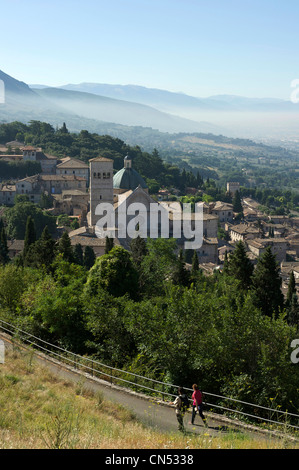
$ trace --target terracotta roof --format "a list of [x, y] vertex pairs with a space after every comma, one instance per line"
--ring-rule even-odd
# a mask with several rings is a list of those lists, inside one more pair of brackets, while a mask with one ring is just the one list
[[246, 241], [248, 245], [250, 245], [254, 246], [258, 248], [261, 248], [273, 245], [273, 244], [277, 244], [281, 243], [288, 244], [288, 242], [286, 239], [282, 238], [264, 238], [266, 239], [258, 238], [254, 238], [256, 239]]
[[87, 164], [82, 161], [68, 157], [61, 163], [57, 165], [57, 168], [83, 168], [88, 169], [89, 167]]
[[249, 226], [248, 226], [245, 224], [240, 224], [233, 226], [235, 225], [230, 226], [230, 230], [241, 234], [252, 233], [259, 233], [259, 229], [255, 227]]
[[8, 241], [8, 250], [19, 251], [23, 251], [24, 247], [24, 240], [14, 240], [10, 243], [10, 245]]
[[82, 177], [74, 175], [39, 175], [39, 177], [41, 180], [48, 181], [63, 181], [65, 180], [70, 181], [74, 180], [83, 181], [85, 182], [86, 181], [84, 177]]
[[79, 236], [73, 236], [71, 239], [71, 244], [73, 245], [80, 244], [83, 246], [100, 247], [105, 246], [106, 242], [106, 240], [95, 237], [81, 236], [77, 235]]
[[114, 160], [112, 159], [110, 159], [103, 157], [100, 156], [89, 160], [89, 162], [98, 161], [114, 162]]

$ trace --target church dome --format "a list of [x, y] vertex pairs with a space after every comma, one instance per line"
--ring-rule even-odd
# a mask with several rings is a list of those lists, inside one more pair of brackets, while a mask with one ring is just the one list
[[132, 168], [131, 162], [131, 158], [127, 155], [124, 160], [124, 167], [115, 174], [113, 178], [113, 185], [114, 189], [129, 190], [135, 190], [139, 186], [145, 189], [147, 186], [144, 180], [134, 168]]

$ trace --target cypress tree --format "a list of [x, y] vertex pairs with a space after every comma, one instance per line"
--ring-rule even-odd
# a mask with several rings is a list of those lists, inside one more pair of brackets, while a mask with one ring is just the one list
[[147, 254], [148, 252], [147, 247], [146, 240], [138, 235], [137, 237], [132, 239], [130, 243], [130, 248], [133, 261], [136, 267], [139, 268], [143, 259]]
[[199, 263], [198, 256], [196, 250], [194, 250], [194, 253], [192, 258], [192, 262], [191, 275], [193, 276], [197, 274], [199, 270]]
[[112, 248], [113, 248], [114, 244], [114, 239], [110, 237], [106, 236], [105, 241], [105, 254], [109, 253]]
[[243, 208], [242, 206], [240, 194], [238, 190], [237, 190], [233, 198], [233, 211], [237, 213], [241, 213], [243, 212]]
[[246, 251], [244, 243], [240, 240], [236, 245], [234, 252], [230, 256], [228, 264], [226, 261], [226, 269], [229, 274], [237, 279], [241, 282], [241, 287], [245, 289], [249, 288], [251, 284], [251, 280], [254, 268], [252, 263], [248, 257]]
[[84, 261], [83, 258], [83, 252], [82, 245], [79, 243], [75, 245], [74, 250], [74, 259], [76, 263], [82, 266], [83, 266]]
[[221, 271], [225, 274], [229, 274], [229, 263], [228, 254], [227, 250], [225, 250], [224, 261], [223, 267], [223, 271]]
[[83, 263], [83, 264], [88, 270], [94, 265], [96, 257], [94, 252], [93, 248], [87, 245], [84, 250]]
[[284, 298], [281, 289], [281, 279], [279, 273], [279, 266], [274, 255], [273, 254], [270, 246], [268, 246], [262, 256], [258, 260], [257, 264], [252, 277], [252, 290], [255, 304], [265, 315], [272, 316], [273, 314], [277, 315], [284, 305]]
[[58, 251], [62, 254], [64, 259], [70, 263], [74, 262], [74, 254], [70, 238], [67, 232], [65, 231], [59, 241], [58, 247]]
[[296, 286], [294, 273], [295, 272], [291, 271], [290, 277], [288, 285], [288, 289], [286, 301], [286, 307], [289, 307], [291, 304], [293, 297], [294, 293], [296, 296]]
[[299, 327], [299, 310], [298, 299], [297, 295], [295, 277], [293, 271], [292, 271], [290, 275], [290, 279], [289, 280], [287, 296], [285, 306], [286, 306], [287, 314], [287, 320], [290, 325]]
[[290, 304], [287, 310], [287, 320], [289, 325], [298, 327], [297, 328], [298, 331], [299, 327], [299, 308], [297, 296], [296, 294], [293, 294]]
[[30, 246], [31, 245], [36, 242], [36, 233], [34, 221], [32, 217], [28, 215], [27, 219], [25, 232], [24, 247], [23, 253], [24, 259], [25, 259]]
[[45, 267], [46, 271], [49, 271], [55, 256], [55, 247], [56, 243], [49, 232], [48, 228], [49, 227], [45, 226], [40, 238], [35, 242], [31, 244], [26, 252], [26, 256], [24, 256], [24, 265], [26, 266]]
[[178, 285], [187, 286], [190, 284], [190, 274], [188, 270], [186, 269], [184, 259], [183, 252], [182, 248], [179, 253], [179, 256], [177, 266], [173, 274], [173, 282]]
[[7, 242], [6, 233], [4, 226], [2, 224], [2, 226], [0, 234], [0, 263], [5, 264], [9, 261], [8, 250]]

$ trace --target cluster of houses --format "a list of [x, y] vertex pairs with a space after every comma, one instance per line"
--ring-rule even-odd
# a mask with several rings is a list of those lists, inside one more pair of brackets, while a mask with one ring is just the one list
[[[117, 224], [118, 216], [123, 204], [143, 203], [148, 208], [152, 202], [166, 206], [169, 213], [175, 212], [174, 203], [167, 200], [166, 192], [154, 199], [149, 193], [145, 182], [132, 165], [132, 160], [127, 156], [124, 160], [124, 168], [114, 173], [112, 159], [100, 157], [89, 160], [88, 164], [78, 159], [67, 157], [61, 159], [46, 154], [39, 148], [24, 146], [20, 155], [0, 155], [0, 160], [24, 160], [39, 161], [41, 165], [41, 173], [15, 181], [0, 183], [0, 205], [13, 205], [17, 195], [26, 195], [31, 202], [39, 203], [43, 193], [51, 197], [52, 205], [48, 211], [54, 215], [66, 214], [78, 220], [79, 226], [75, 231], [67, 228], [73, 246], [80, 242], [83, 248], [88, 245], [92, 247], [97, 257], [105, 253], [105, 238], [100, 238], [96, 232], [96, 226], [99, 216], [95, 214], [97, 205], [102, 202], [113, 205], [116, 217], [114, 236], [114, 243], [129, 248], [130, 238], [121, 239], [117, 236], [119, 228]], [[299, 217], [275, 216], [270, 217], [259, 210], [259, 203], [246, 197], [242, 200], [243, 210], [243, 217], [240, 223], [233, 210], [233, 205], [220, 201], [204, 204], [203, 211], [203, 244], [197, 251], [201, 269], [208, 274], [222, 267], [225, 255], [234, 251], [237, 242], [241, 240], [245, 245], [249, 257], [254, 265], [258, 258], [265, 250], [269, 244], [280, 265], [283, 282], [283, 289], [286, 290], [291, 270], [299, 281]], [[10, 257], [17, 254], [22, 250], [23, 240], [13, 240], [10, 244]], [[233, 195], [239, 188], [239, 182], [227, 182], [227, 191]], [[219, 228], [225, 236], [219, 237]], [[177, 241], [183, 247], [184, 239]]]

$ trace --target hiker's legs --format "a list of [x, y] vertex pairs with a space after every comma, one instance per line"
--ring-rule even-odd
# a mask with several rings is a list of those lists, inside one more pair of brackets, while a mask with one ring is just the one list
[[192, 407], [192, 411], [191, 424], [195, 424], [194, 423], [196, 412], [196, 405], [193, 405]]
[[180, 412], [178, 415], [177, 413], [178, 429], [180, 431], [184, 431], [185, 429], [184, 430], [183, 416]]
[[207, 421], [203, 413], [202, 409], [202, 405], [199, 405], [198, 408], [198, 412], [203, 421], [205, 425], [207, 425]]

